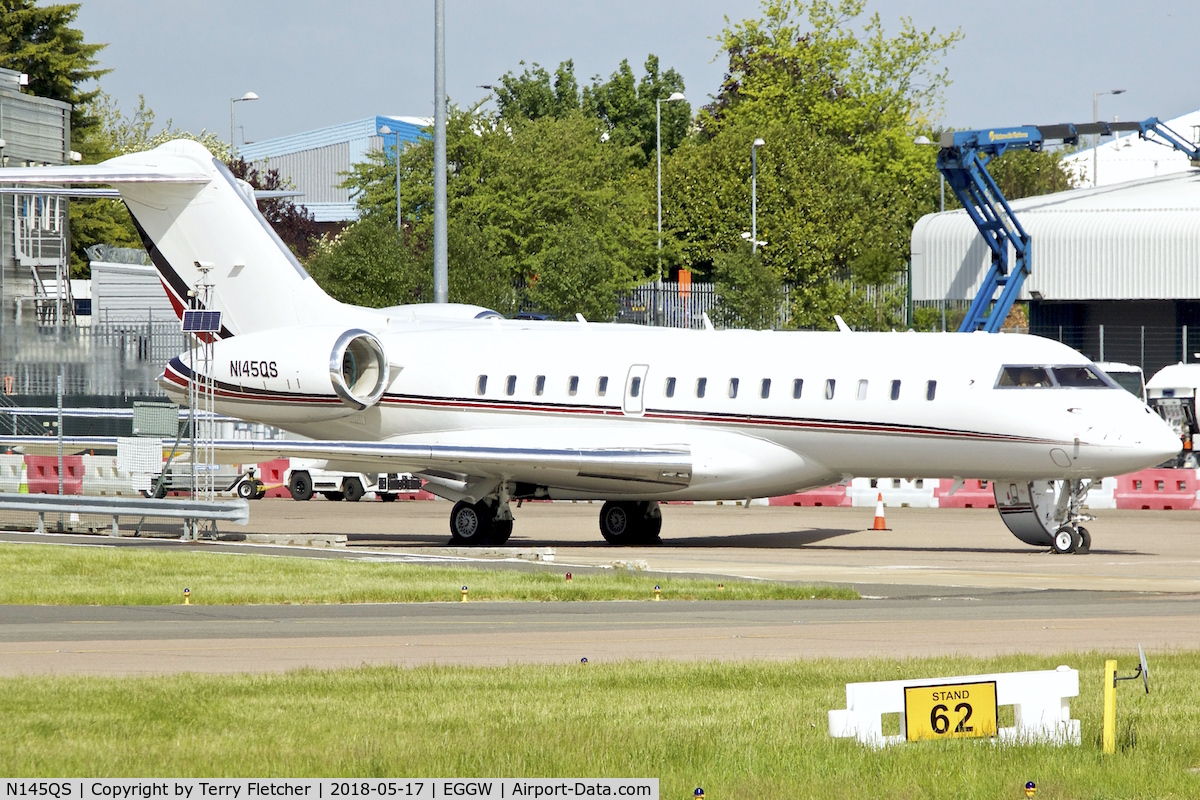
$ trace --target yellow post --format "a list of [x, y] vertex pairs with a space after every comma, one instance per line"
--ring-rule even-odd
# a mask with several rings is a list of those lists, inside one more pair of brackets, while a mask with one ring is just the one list
[[463, 585], [461, 591], [461, 602], [468, 602], [468, 587], [465, 585]]
[[1104, 695], [1103, 728], [1102, 749], [1105, 754], [1115, 753], [1115, 735], [1116, 679], [1117, 662], [1113, 660], [1106, 660], [1104, 671]]

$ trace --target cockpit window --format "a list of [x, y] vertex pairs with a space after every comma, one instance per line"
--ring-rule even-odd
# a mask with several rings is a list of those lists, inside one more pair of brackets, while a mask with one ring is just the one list
[[1028, 365], [1007, 365], [1002, 368], [996, 384], [997, 388], [1114, 388], [1114, 384], [1098, 370], [1089, 365], [1044, 366]]
[[1006, 366], [1002, 369], [996, 385], [1001, 388], [1010, 387], [1052, 387], [1052, 383], [1047, 368], [1038, 366]]
[[1057, 384], [1062, 387], [1083, 388], [1108, 388], [1112, 385], [1102, 377], [1097, 371], [1086, 365], [1072, 365], [1068, 366], [1054, 367], [1052, 371]]

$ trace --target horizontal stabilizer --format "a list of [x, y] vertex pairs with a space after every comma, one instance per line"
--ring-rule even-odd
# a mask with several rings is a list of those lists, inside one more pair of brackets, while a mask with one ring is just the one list
[[0, 185], [61, 184], [100, 184], [155, 183], [200, 184], [208, 183], [212, 178], [199, 170], [194, 162], [173, 157], [162, 157], [159, 164], [123, 164], [111, 162], [94, 165], [76, 165], [0, 168]]

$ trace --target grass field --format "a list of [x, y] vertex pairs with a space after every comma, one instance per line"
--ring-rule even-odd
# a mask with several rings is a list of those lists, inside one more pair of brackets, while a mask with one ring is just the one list
[[467, 584], [471, 601], [502, 600], [553, 601], [653, 599], [654, 585], [660, 585], [663, 600], [703, 600], [857, 599], [856, 591], [843, 587], [726, 580], [722, 590], [717, 580], [651, 577], [624, 572], [581, 574], [566, 582], [564, 569], [551, 571], [487, 570], [465, 567], [417, 565], [344, 559], [318, 559], [119, 548], [0, 544], [0, 604], [95, 605], [160, 605], [181, 603], [183, 588], [190, 588], [192, 604], [282, 604], [460, 601], [462, 586]]
[[[1200, 654], [1151, 655], [1152, 695], [1124, 683], [1118, 699], [1119, 751], [1108, 757], [1100, 752], [1102, 662], [1116, 654], [1124, 667], [1136, 663], [1136, 654], [1089, 653], [1049, 657], [947, 658], [912, 660], [827, 660], [780, 663], [638, 663], [553, 666], [374, 668], [259, 676], [135, 678], [38, 677], [0, 680], [0, 774], [11, 777], [396, 776], [423, 777], [659, 777], [662, 798], [687, 798], [701, 785], [709, 798], [1022, 798], [1025, 781], [1036, 781], [1039, 798], [1197, 798], [1200, 790]], [[1077, 747], [999, 745], [975, 741], [906, 744], [877, 751], [828, 736], [826, 711], [845, 706], [844, 682], [1046, 668], [1062, 663], [1081, 669], [1081, 696], [1072, 703], [1072, 715], [1082, 721], [1083, 743]]]

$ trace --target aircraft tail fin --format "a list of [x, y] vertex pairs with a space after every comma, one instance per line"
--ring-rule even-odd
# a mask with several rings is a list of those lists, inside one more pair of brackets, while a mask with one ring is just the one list
[[222, 337], [316, 322], [367, 326], [378, 319], [371, 311], [335, 301], [321, 290], [257, 209], [252, 191], [199, 143], [178, 139], [150, 151], [121, 156], [97, 165], [78, 165], [0, 169], [0, 184], [33, 185], [105, 184], [116, 187], [130, 211], [177, 315], [192, 305], [188, 294], [201, 282], [203, 265], [213, 288], [211, 308], [222, 311]]

